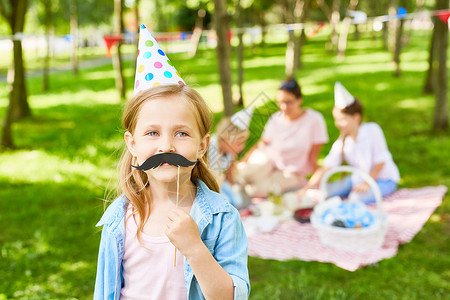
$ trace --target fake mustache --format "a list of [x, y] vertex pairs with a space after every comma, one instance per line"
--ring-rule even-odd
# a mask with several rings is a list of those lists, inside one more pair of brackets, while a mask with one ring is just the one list
[[183, 156], [177, 153], [159, 153], [151, 156], [143, 162], [140, 166], [136, 166], [132, 165], [131, 166], [139, 170], [145, 171], [147, 170], [156, 168], [160, 166], [165, 163], [175, 166], [179, 166], [186, 167], [194, 165], [198, 162], [198, 160], [194, 161], [190, 161]]

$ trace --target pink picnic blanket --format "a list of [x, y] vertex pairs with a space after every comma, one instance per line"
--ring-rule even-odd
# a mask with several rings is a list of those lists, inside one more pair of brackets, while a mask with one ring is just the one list
[[323, 245], [320, 240], [315, 228], [310, 223], [302, 224], [294, 220], [290, 220], [282, 222], [270, 232], [249, 236], [249, 255], [267, 259], [283, 260], [296, 259], [308, 261], [330, 262], [343, 269], [354, 271], [361, 267], [373, 264], [383, 259], [394, 257], [398, 250], [398, 245], [410, 242], [421, 229], [431, 215], [440, 204], [447, 190], [447, 186], [437, 186], [412, 189], [401, 189], [384, 199], [382, 207], [388, 218], [388, 226], [383, 247], [379, 249], [362, 253], [348, 250], [340, 250]]

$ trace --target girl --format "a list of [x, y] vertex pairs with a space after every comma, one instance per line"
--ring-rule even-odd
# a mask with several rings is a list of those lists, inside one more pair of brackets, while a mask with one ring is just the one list
[[230, 117], [223, 117], [217, 126], [216, 132], [211, 138], [208, 158], [211, 169], [216, 173], [220, 187], [221, 193], [226, 197], [229, 202], [239, 209], [247, 205], [247, 200], [234, 181], [233, 173], [237, 156], [245, 148], [245, 143], [249, 135], [248, 129], [235, 125]]
[[[359, 100], [351, 95], [340, 83], [336, 81], [335, 88], [335, 106], [332, 111], [336, 126], [340, 132], [340, 136], [334, 143], [329, 153], [324, 160], [324, 166], [316, 171], [311, 178], [306, 186], [297, 192], [299, 196], [303, 195], [307, 189], [317, 187], [323, 174], [329, 169], [340, 165], [346, 162], [350, 165], [366, 172], [375, 180], [381, 191], [382, 196], [386, 196], [395, 191], [400, 177], [397, 167], [393, 161], [392, 156], [388, 149], [382, 130], [376, 123], [362, 123], [362, 117], [363, 111], [362, 106]], [[336, 196], [347, 197], [364, 202], [368, 204], [375, 202], [374, 193], [369, 189], [369, 185], [360, 178], [353, 176], [348, 176], [341, 180], [331, 182], [327, 187], [328, 197]]]
[[270, 193], [280, 193], [293, 188], [298, 188], [306, 183], [305, 176], [317, 169], [317, 157], [323, 144], [328, 142], [328, 136], [324, 119], [320, 113], [312, 109], [302, 107], [303, 97], [300, 87], [295, 79], [289, 79], [282, 82], [276, 94], [276, 100], [280, 111], [273, 114], [265, 126], [261, 139], [256, 146], [252, 148], [244, 158], [244, 162], [237, 165], [237, 181], [244, 185], [246, 193], [250, 196], [266, 197]]
[[[201, 96], [194, 90], [184, 85], [161, 85], [140, 92], [130, 100], [125, 109], [122, 120], [125, 131], [126, 146], [120, 162], [120, 196], [110, 205], [97, 225], [103, 227], [100, 245], [94, 299], [247, 299], [250, 289], [247, 266], [247, 241], [239, 214], [236, 209], [219, 194], [217, 183], [208, 171], [205, 160], [209, 143], [211, 122], [209, 111]], [[154, 169], [140, 170], [148, 158], [159, 153], [176, 153], [196, 164], [185, 167], [177, 167], [166, 162]]]

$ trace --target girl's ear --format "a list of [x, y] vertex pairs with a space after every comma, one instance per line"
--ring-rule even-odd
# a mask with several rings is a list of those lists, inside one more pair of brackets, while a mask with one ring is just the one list
[[202, 158], [205, 153], [207, 150], [209, 146], [210, 138], [210, 134], [206, 134], [202, 139], [198, 149], [198, 153], [197, 157], [198, 159]]
[[126, 131], [124, 135], [124, 139], [127, 147], [129, 151], [133, 156], [137, 156], [136, 153], [134, 146], [135, 146], [135, 142], [133, 137], [131, 133], [128, 131]]

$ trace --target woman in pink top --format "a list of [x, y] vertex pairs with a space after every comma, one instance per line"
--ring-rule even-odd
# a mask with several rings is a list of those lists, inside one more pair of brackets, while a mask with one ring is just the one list
[[295, 79], [289, 79], [282, 82], [276, 94], [276, 100], [280, 110], [272, 115], [265, 127], [261, 139], [248, 153], [237, 167], [238, 172], [237, 177], [249, 196], [265, 197], [270, 193], [278, 194], [291, 189], [301, 187], [306, 181], [305, 176], [317, 170], [317, 158], [323, 144], [328, 142], [328, 136], [325, 122], [323, 116], [318, 112], [312, 109], [302, 107], [303, 99], [300, 86]]

